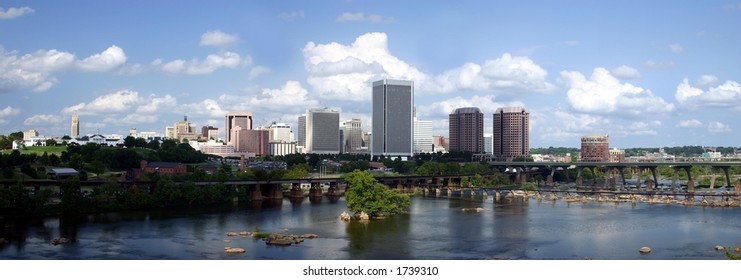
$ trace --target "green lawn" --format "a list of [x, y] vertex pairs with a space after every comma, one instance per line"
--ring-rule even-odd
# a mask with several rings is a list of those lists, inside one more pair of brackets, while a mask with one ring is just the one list
[[[66, 151], [67, 147], [65, 146], [31, 146], [33, 147], [28, 147], [24, 149], [20, 149], [21, 154], [33, 154], [35, 153], [40, 156], [41, 155], [45, 152], [50, 155], [52, 154], [56, 154], [57, 156], [61, 156], [62, 151]], [[4, 154], [8, 154], [12, 153], [13, 150], [3, 150], [2, 153]]]

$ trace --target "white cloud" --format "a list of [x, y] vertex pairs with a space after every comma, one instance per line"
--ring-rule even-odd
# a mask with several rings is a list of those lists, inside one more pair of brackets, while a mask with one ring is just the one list
[[42, 115], [35, 115], [26, 119], [24, 122], [24, 125], [41, 125], [55, 123], [59, 123], [63, 120], [60, 116], [48, 114], [44, 114]]
[[251, 111], [256, 114], [256, 112], [266, 112], [279, 111], [282, 113], [298, 113], [303, 112], [308, 108], [319, 107], [319, 102], [310, 98], [307, 90], [297, 81], [287, 81], [281, 88], [277, 89], [266, 88], [250, 90], [246, 95], [223, 95], [219, 97], [219, 102], [232, 111]]
[[417, 105], [417, 114], [420, 119], [430, 120], [435, 119], [447, 119], [449, 114], [458, 108], [469, 107], [478, 107], [484, 114], [489, 116], [497, 110], [498, 108], [506, 106], [523, 106], [523, 104], [518, 102], [512, 103], [504, 103], [496, 102], [493, 95], [481, 96], [476, 95], [465, 98], [458, 96], [440, 101], [434, 102], [428, 105]]
[[34, 10], [29, 7], [25, 6], [23, 7], [17, 8], [13, 7], [9, 8], [6, 11], [4, 8], [0, 7], [0, 20], [3, 20], [16, 18], [25, 15], [29, 14], [34, 13]]
[[684, 49], [681, 45], [677, 44], [670, 44], [668, 47], [671, 52], [676, 54], [680, 53], [684, 51]]
[[485, 61], [483, 64], [467, 63], [457, 68], [451, 69], [435, 77], [423, 72], [389, 53], [387, 37], [385, 33], [368, 33], [360, 36], [350, 45], [343, 45], [335, 42], [327, 44], [316, 44], [310, 41], [303, 49], [305, 68], [310, 76], [306, 78], [314, 93], [325, 99], [338, 100], [365, 101], [370, 99], [370, 85], [374, 81], [386, 78], [410, 80], [414, 81], [416, 94], [425, 94], [446, 93], [462, 91], [490, 91], [504, 93], [550, 92], [556, 87], [546, 81], [547, 72], [527, 57], [518, 57], [505, 53], [500, 58]]
[[714, 121], [713, 121], [708, 124], [708, 131], [714, 133], [722, 133], [731, 132], [731, 129], [729, 125], [720, 122]]
[[694, 119], [691, 119], [687, 120], [681, 120], [676, 126], [676, 127], [687, 128], [697, 128], [702, 126], [703, 125], [701, 121]]
[[582, 135], [587, 134], [599, 133], [603, 132], [608, 128], [614, 127], [610, 122], [610, 120], [602, 116], [578, 113], [574, 114], [557, 108], [555, 111], [548, 110], [544, 111], [531, 111], [531, 130], [539, 131], [536, 133], [531, 133], [531, 137], [538, 137], [543, 140], [549, 142], [553, 141], [577, 143]]
[[675, 67], [676, 66], [674, 62], [669, 61], [665, 62], [658, 62], [653, 60], [649, 60], [643, 63], [644, 68], [661, 70], [664, 69], [670, 69]]
[[181, 105], [176, 111], [177, 111], [185, 115], [192, 115], [212, 117], [224, 117], [227, 111], [222, 108], [218, 101], [211, 99], [206, 99], [198, 103], [193, 103]]
[[215, 30], [204, 33], [201, 37], [200, 44], [202, 46], [210, 46], [223, 47], [232, 44], [238, 40], [238, 36], [234, 34], [227, 34], [219, 30]]
[[164, 110], [169, 111], [177, 105], [176, 98], [170, 95], [158, 96], [153, 94], [145, 97], [140, 96], [138, 92], [130, 90], [119, 90], [98, 97], [87, 103], [83, 102], [78, 104], [66, 107], [61, 112], [66, 115], [74, 113], [81, 115], [104, 115], [108, 116], [113, 120], [120, 119], [118, 114], [129, 114], [152, 115], [156, 113], [160, 113]]
[[628, 135], [657, 135], [655, 128], [661, 127], [661, 122], [657, 120], [646, 122], [642, 121], [632, 122], [629, 127], [625, 130], [623, 132]]
[[313, 92], [326, 99], [362, 101], [370, 99], [370, 82], [383, 78], [412, 80], [418, 83], [428, 77], [412, 66], [390, 54], [387, 47], [387, 36], [383, 33], [368, 33], [358, 37], [351, 45], [343, 45], [335, 42], [327, 44], [316, 44], [312, 42], [307, 43], [303, 50], [305, 68], [309, 75], [307, 82], [313, 87]]
[[714, 86], [718, 84], [719, 80], [716, 76], [712, 75], [703, 75], [698, 79], [697, 84], [702, 87], [707, 87]]
[[741, 84], [730, 80], [716, 87], [712, 87], [705, 91], [699, 88], [695, 88], [689, 84], [688, 79], [685, 78], [677, 87], [675, 97], [679, 104], [690, 108], [711, 107], [724, 107], [741, 108]]
[[611, 72], [615, 77], [623, 79], [640, 79], [641, 75], [637, 69], [624, 65], [622, 65], [612, 70]]
[[16, 115], [20, 113], [20, 109], [13, 108], [13, 107], [8, 106], [1, 110], [0, 111], [0, 118]]
[[250, 71], [248, 78], [250, 80], [262, 75], [268, 74], [272, 72], [270, 68], [263, 66], [254, 66]]
[[301, 10], [297, 10], [299, 11], [284, 12], [280, 14], [279, 15], [280, 18], [287, 21], [292, 21], [298, 19], [303, 19], [304, 17], [305, 16], [303, 11]]
[[95, 72], [105, 72], [109, 71], [114, 70], [122, 66], [126, 61], [127, 57], [122, 49], [115, 45], [113, 45], [104, 51], [100, 53], [92, 55], [84, 59], [76, 62], [77, 67], [84, 71]]
[[134, 114], [129, 114], [120, 120], [120, 122], [127, 124], [152, 123], [155, 123], [158, 119], [158, 115], [149, 115], [137, 113]]
[[354, 22], [352, 21], [360, 22], [383, 23], [390, 23], [394, 22], [394, 17], [388, 17], [376, 14], [370, 14], [366, 15], [362, 12], [356, 13], [345, 12], [338, 16], [337, 21], [340, 22]]
[[136, 110], [137, 113], [155, 113], [159, 112], [164, 109], [175, 107], [177, 104], [176, 98], [168, 94], [162, 97], [158, 97], [152, 94], [144, 100], [137, 100], [140, 105]]
[[68, 53], [55, 50], [40, 50], [34, 53], [22, 55], [18, 57], [15, 52], [8, 53], [0, 46], [0, 92], [9, 92], [26, 88], [31, 88], [38, 93], [47, 90], [57, 83], [57, 79], [50, 75], [52, 72], [65, 70], [73, 65], [75, 58], [73, 54]]
[[505, 53], [501, 57], [494, 60], [487, 60], [481, 65], [474, 63], [467, 63], [460, 67], [446, 71], [442, 74], [435, 77], [434, 86], [438, 88], [430, 88], [427, 90], [437, 90], [441, 92], [451, 92], [464, 90], [485, 91], [495, 91], [500, 90], [505, 91], [544, 92], [549, 92], [555, 89], [555, 86], [547, 82], [547, 71], [546, 71], [527, 57], [513, 57], [509, 53]]
[[220, 68], [229, 68], [234, 69], [240, 66], [245, 66], [251, 64], [251, 58], [249, 57], [242, 58], [239, 54], [231, 52], [225, 52], [220, 54], [214, 54], [208, 55], [204, 61], [193, 59], [189, 61], [181, 60], [180, 59], [164, 63], [159, 59], [156, 60], [151, 64], [156, 67], [160, 67], [163, 71], [174, 74], [178, 74], [182, 73], [194, 75], [204, 74], [208, 74], [212, 73]]
[[571, 71], [561, 71], [561, 77], [565, 79], [569, 87], [567, 93], [567, 97], [570, 104], [575, 110], [585, 113], [604, 114], [612, 114], [610, 113], [636, 115], [646, 113], [658, 113], [669, 112], [674, 109], [674, 105], [666, 102], [661, 98], [656, 96], [649, 90], [634, 86], [628, 83], [622, 83], [603, 68], [595, 68], [589, 80], [579, 72]]

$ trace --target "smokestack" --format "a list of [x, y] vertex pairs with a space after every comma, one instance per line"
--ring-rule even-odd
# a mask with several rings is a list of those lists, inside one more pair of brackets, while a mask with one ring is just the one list
[[240, 155], [240, 173], [244, 173], [245, 171], [244, 159], [244, 155]]

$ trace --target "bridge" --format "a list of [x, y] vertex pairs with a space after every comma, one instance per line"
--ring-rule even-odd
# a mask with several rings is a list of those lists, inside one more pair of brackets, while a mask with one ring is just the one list
[[[674, 172], [674, 178], [671, 186], [674, 187], [679, 170], [684, 170], [688, 177], [688, 188], [694, 189], [694, 182], [692, 179], [691, 168], [694, 166], [707, 166], [712, 168], [712, 170], [720, 170], [724, 173], [725, 177], [726, 186], [731, 186], [731, 179], [728, 171], [730, 167], [741, 166], [741, 161], [732, 161], [730, 162], [577, 162], [573, 163], [553, 162], [489, 162], [489, 167], [507, 170], [512, 170], [516, 173], [518, 182], [524, 181], [522, 174], [542, 169], [549, 171], [546, 182], [551, 185], [553, 184], [553, 177], [556, 171], [575, 169], [577, 170], [576, 184], [581, 185], [581, 175], [584, 169], [590, 171], [596, 185], [596, 178], [594, 175], [594, 168], [605, 169], [609, 172], [616, 171], [620, 174], [623, 188], [625, 188], [625, 177], [623, 171], [627, 168], [633, 168], [638, 170], [639, 177], [644, 170], [649, 170], [652, 174], [653, 180], [648, 184], [655, 184], [658, 182], [656, 173], [656, 169], [660, 166], [665, 166], [673, 168]], [[640, 188], [640, 179], [636, 186]]]

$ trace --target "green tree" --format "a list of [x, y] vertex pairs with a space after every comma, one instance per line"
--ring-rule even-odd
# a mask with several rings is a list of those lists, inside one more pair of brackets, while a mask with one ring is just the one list
[[347, 205], [348, 209], [356, 213], [364, 212], [373, 217], [398, 214], [406, 210], [410, 205], [410, 199], [408, 195], [399, 193], [396, 189], [390, 189], [379, 183], [366, 171], [355, 170], [345, 176], [345, 180], [348, 184], [348, 188], [345, 193]]

